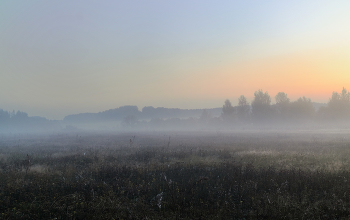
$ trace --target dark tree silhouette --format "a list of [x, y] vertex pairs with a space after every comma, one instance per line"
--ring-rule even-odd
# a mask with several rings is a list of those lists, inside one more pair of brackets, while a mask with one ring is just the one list
[[302, 98], [301, 96], [298, 100], [291, 103], [290, 104], [290, 113], [289, 113], [291, 120], [292, 118], [295, 122], [299, 122], [311, 119], [315, 116], [315, 109], [312, 103], [310, 98], [306, 98], [304, 95]]
[[345, 119], [349, 119], [350, 117], [350, 92], [348, 92], [343, 86], [343, 89], [341, 93], [333, 92], [332, 96], [329, 101], [327, 107], [327, 109], [326, 113], [328, 118], [334, 120]]
[[249, 103], [247, 101], [246, 97], [243, 95], [241, 95], [238, 99], [238, 103], [237, 112], [238, 118], [241, 122], [245, 122], [249, 119], [250, 107]]
[[276, 104], [280, 104], [289, 103], [290, 101], [290, 100], [287, 96], [287, 94], [283, 92], [280, 92], [275, 96]]
[[7, 129], [10, 122], [10, 113], [1, 109], [0, 110], [0, 130], [5, 130]]
[[229, 100], [227, 99], [224, 104], [223, 106], [222, 113], [222, 117], [224, 121], [232, 121], [234, 116], [234, 108]]
[[287, 94], [283, 92], [279, 92], [275, 97], [276, 103], [276, 113], [279, 120], [281, 120], [285, 121], [288, 117], [290, 105], [290, 100], [287, 96]]
[[265, 93], [260, 89], [254, 93], [254, 99], [252, 103], [252, 114], [254, 121], [259, 123], [268, 122], [271, 118], [272, 114], [272, 110], [270, 105], [271, 101], [271, 98], [267, 91]]

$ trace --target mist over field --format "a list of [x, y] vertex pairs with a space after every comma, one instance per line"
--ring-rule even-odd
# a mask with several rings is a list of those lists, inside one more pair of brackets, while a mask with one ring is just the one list
[[70, 132], [51, 134], [1, 134], [0, 139], [0, 181], [1, 191], [0, 212], [8, 219], [37, 219], [60, 218], [84, 219], [119, 218], [148, 219], [181, 218], [238, 219], [282, 219], [287, 216], [299, 219], [325, 219], [344, 218], [350, 215], [348, 191], [350, 178], [349, 149], [350, 138], [348, 130], [324, 131], [208, 131], [196, 132], [166, 131], [109, 133], [103, 132]]
[[0, 219], [65, 219], [73, 220], [98, 219], [169, 220], [192, 219], [350, 219], [350, 42], [350, 1], [292, 1], [256, 0], [234, 1], [181, 0], [171, 1], [158, 0], [146, 1], [52, 1], [32, 0], [28, 1], [0, 1]]
[[54, 218], [77, 219], [129, 218], [134, 219], [187, 219], [283, 219], [287, 216], [299, 219], [327, 219], [350, 217], [350, 202], [348, 194], [350, 174], [350, 128], [350, 94], [344, 87], [340, 93], [334, 91], [327, 104], [313, 102], [304, 96], [292, 102], [284, 92], [276, 93], [274, 105], [270, 93], [259, 90], [255, 92], [253, 101], [249, 103], [243, 94], [239, 97], [237, 106], [233, 106], [230, 100], [225, 100], [221, 108], [201, 109], [156, 108], [149, 106], [139, 110], [137, 106], [125, 106], [96, 113], [83, 113], [67, 116], [62, 120], [51, 120], [41, 117], [29, 117], [27, 113], [19, 111], [15, 112], [0, 111], [0, 198], [0, 214], [8, 219], [50, 219]]
[[249, 103], [244, 95], [239, 96], [237, 106], [233, 106], [230, 100], [226, 100], [221, 108], [205, 109], [185, 109], [157, 107], [147, 106], [139, 110], [137, 106], [123, 106], [97, 113], [82, 113], [65, 116], [63, 120], [48, 120], [43, 117], [29, 117], [27, 113], [19, 111], [8, 112], [3, 110], [0, 111], [0, 131], [5, 132], [21, 133], [46, 132], [95, 131], [117, 132], [130, 131], [161, 131], [165, 130], [172, 131], [182, 131], [186, 130], [190, 131], [242, 130], [273, 130], [277, 129], [290, 130], [349, 129], [350, 115], [350, 93], [344, 87], [340, 93], [334, 91], [328, 102], [324, 104], [312, 102], [310, 98], [301, 97], [294, 101], [291, 101], [286, 93], [280, 92], [275, 95], [275, 103], [272, 104], [272, 99], [268, 92], [260, 90], [255, 92], [253, 101]]

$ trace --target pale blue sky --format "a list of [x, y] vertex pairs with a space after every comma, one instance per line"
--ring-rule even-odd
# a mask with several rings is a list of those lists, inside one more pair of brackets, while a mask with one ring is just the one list
[[[237, 97], [243, 94], [250, 98], [259, 87], [268, 90], [273, 88], [245, 80], [238, 83], [243, 73], [233, 71], [221, 75], [226, 86], [228, 80], [232, 80], [232, 87], [248, 89], [240, 91], [230, 90], [229, 86], [221, 90], [219, 81], [215, 81], [216, 86], [196, 87], [197, 83], [207, 84], [205, 80], [215, 79], [220, 70], [230, 71], [229, 67], [244, 62], [250, 62], [254, 66], [254, 60], [321, 49], [349, 47], [350, 1], [344, 1], [37, 1], [1, 1], [0, 8], [0, 108], [7, 110], [22, 110], [31, 115], [38, 115], [53, 119], [62, 119], [65, 115], [83, 112], [96, 112], [125, 105], [176, 107], [185, 108], [207, 108], [220, 107], [226, 98], [230, 98], [234, 103]], [[254, 81], [254, 73], [250, 80]], [[324, 98], [319, 101], [328, 101]]]

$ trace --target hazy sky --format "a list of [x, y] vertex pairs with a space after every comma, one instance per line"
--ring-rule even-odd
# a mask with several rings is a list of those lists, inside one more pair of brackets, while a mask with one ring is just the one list
[[62, 119], [65, 115], [83, 112], [96, 112], [127, 105], [188, 108], [210, 108], [222, 106], [227, 97], [235, 104], [238, 97], [243, 94], [251, 101], [255, 90], [262, 89], [269, 92], [272, 98], [280, 91], [286, 92], [293, 101], [303, 95], [319, 102], [327, 102], [333, 91], [340, 92], [343, 86], [350, 90], [350, 1], [279, 1], [247, 1], [178, 1], [153, 0], [133, 1], [39, 1], [0, 1], [0, 109], [25, 111], [31, 116], [38, 115], [53, 119]]

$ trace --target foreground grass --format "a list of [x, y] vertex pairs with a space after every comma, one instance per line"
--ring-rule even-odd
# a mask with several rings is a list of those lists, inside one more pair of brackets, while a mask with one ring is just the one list
[[[347, 157], [349, 156], [348, 141], [335, 135], [324, 136], [315, 140], [315, 135], [289, 134], [281, 137], [273, 134], [256, 135], [246, 134], [216, 135], [211, 137], [198, 135], [172, 137], [172, 144], [167, 144], [168, 137], [149, 135], [140, 137], [130, 145], [128, 135], [108, 136], [66, 137], [41, 139], [35, 138], [18, 141], [14, 138], [3, 139], [1, 143], [0, 202], [0, 211], [1, 219], [167, 219], [347, 219], [350, 215], [350, 174]], [[20, 164], [29, 152], [32, 163], [28, 172]]]

